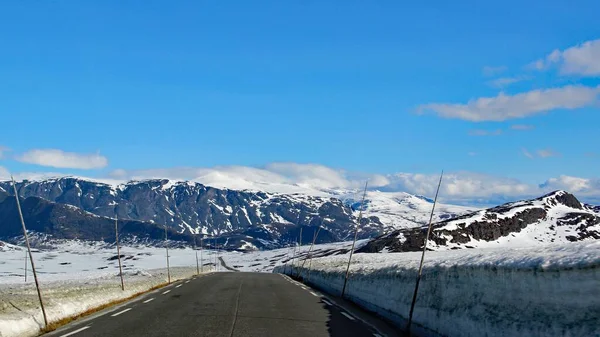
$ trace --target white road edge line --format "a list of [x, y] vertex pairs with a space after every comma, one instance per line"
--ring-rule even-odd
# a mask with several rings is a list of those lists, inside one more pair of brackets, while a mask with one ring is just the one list
[[317, 297], [319, 297], [319, 295], [311, 291], [310, 292], [311, 294]]
[[111, 315], [111, 317], [115, 317], [124, 313], [128, 311], [132, 310], [132, 308], [128, 308], [126, 309], [121, 311], [117, 313]]
[[182, 286], [182, 284], [180, 284], [175, 287], [176, 288], [178, 288]]
[[[353, 318], [357, 319], [364, 324], [368, 326], [373, 330], [378, 332], [378, 334], [373, 334], [377, 337], [385, 337], [388, 335], [382, 334], [376, 326], [361, 318], [357, 316]], [[345, 309], [344, 308], [338, 304], [329, 297], [325, 295], [322, 297], [325, 298], [331, 302], [333, 306], [337, 307], [341, 310]]]
[[322, 301], [326, 304], [330, 306], [333, 306], [332, 303], [329, 302], [323, 299]]
[[154, 298], [150, 298], [150, 299], [143, 301], [143, 303], [148, 303], [154, 300]]
[[60, 337], [65, 337], [70, 336], [85, 330], [89, 328], [90, 328], [90, 326], [87, 326], [83, 327], [79, 329], [73, 331], [63, 335]]
[[163, 295], [168, 293], [172, 290], [168, 290], [162, 293]]
[[185, 282], [186, 284], [190, 282], [189, 280]]
[[[381, 333], [375, 326], [364, 320], [359, 317], [356, 318], [364, 324], [368, 326], [372, 329], [380, 333], [378, 334], [374, 334], [375, 337], [382, 337], [386, 336], [384, 334], [382, 335]], [[292, 279], [292, 278], [285, 274], [280, 274], [283, 278], [290, 282], [290, 283], [299, 285], [302, 284], [298, 282]], [[330, 299], [329, 297], [325, 295], [321, 298], [327, 298], [331, 303], [331, 305], [339, 308], [342, 309], [342, 307]], [[354, 316], [350, 319], [354, 320]]]
[[345, 312], [341, 312], [341, 314], [345, 316], [349, 319], [353, 321], [356, 319], [354, 317], [350, 315]]

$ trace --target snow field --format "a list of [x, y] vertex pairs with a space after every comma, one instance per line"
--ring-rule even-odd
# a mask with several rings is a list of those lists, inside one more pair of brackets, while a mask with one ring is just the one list
[[[156, 286], [167, 282], [166, 253], [165, 248], [139, 247], [121, 247], [125, 290], [121, 290], [115, 249], [98, 242], [66, 241], [33, 253], [43, 298], [49, 322], [73, 316], [114, 301], [127, 298]], [[0, 337], [25, 336], [36, 336], [44, 324], [30, 265], [28, 267], [28, 280], [24, 283], [24, 247], [17, 246], [3, 243], [0, 252]], [[196, 273], [196, 262], [194, 249], [169, 249], [171, 281], [186, 278]], [[202, 253], [205, 272], [213, 271], [217, 252], [205, 250]]]
[[[414, 331], [427, 336], [599, 336], [600, 330], [600, 242], [587, 242], [514, 249], [485, 249], [438, 252], [427, 252], [413, 322], [420, 328]], [[354, 254], [346, 292], [347, 298], [390, 319], [400, 326], [405, 327], [414, 290], [420, 253], [389, 253], [385, 254]], [[337, 295], [341, 294], [348, 255], [313, 259], [308, 281], [308, 267], [300, 268], [300, 275], [309, 283], [327, 292]], [[289, 273], [291, 268], [275, 267], [274, 272]]]

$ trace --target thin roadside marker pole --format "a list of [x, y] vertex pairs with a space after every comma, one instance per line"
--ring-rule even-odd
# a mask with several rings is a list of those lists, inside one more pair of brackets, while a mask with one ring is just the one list
[[430, 216], [428, 227], [427, 234], [424, 241], [424, 245], [417, 276], [416, 283], [411, 305], [407, 327], [407, 333], [410, 337], [410, 332], [413, 315], [415, 305], [420, 281], [422, 272], [422, 268], [429, 238], [432, 228], [432, 220], [437, 200], [442, 180], [443, 174], [442, 170], [439, 181], [434, 201], [432, 209]]
[[200, 250], [201, 272], [203, 272], [203, 239], [201, 236]]
[[354, 238], [351, 249], [346, 272], [343, 286], [341, 296], [343, 299], [345, 292], [349, 275], [349, 270], [357, 237], [359, 226], [362, 219], [362, 216], [364, 207], [364, 203], [366, 195], [367, 185], [368, 187], [368, 182], [369, 181], [365, 182], [365, 186], [364, 190], [361, 204], [361, 208], [359, 212], [358, 222], [355, 227], [355, 233]]
[[15, 195], [18, 210], [26, 243], [29, 257], [31, 264], [33, 274], [37, 292], [41, 308], [43, 315], [45, 326], [48, 326], [48, 322], [46, 313], [42, 298], [36, 271], [34, 262], [31, 250], [27, 232], [22, 212], [19, 199], [18, 193], [14, 179], [11, 174], [11, 178]]
[[315, 230], [315, 233], [314, 233], [312, 242], [307, 255], [307, 257], [303, 262], [302, 267], [303, 269], [305, 265], [307, 261], [308, 260], [306, 259], [311, 260], [312, 258], [311, 254], [317, 237], [321, 228], [319, 225], [319, 228]]
[[198, 256], [198, 252], [196, 246], [196, 237], [194, 234], [194, 248], [196, 261], [197, 269], [197, 276], [200, 273], [199, 268]]
[[25, 269], [24, 278], [25, 284], [27, 281], [27, 268], [28, 260], [27, 251], [25, 251], [25, 264], [24, 271]]
[[297, 258], [296, 265], [297, 263], [296, 270], [296, 274], [297, 278], [299, 276], [300, 268], [300, 259], [302, 244], [302, 233], [303, 229], [304, 228], [300, 227], [299, 240], [299, 246], [297, 252]]
[[119, 272], [122, 290], [124, 291], [124, 283], [122, 270], [122, 266], [120, 254], [119, 238], [118, 231], [118, 219], [116, 214], [115, 217], [115, 235], [117, 252], [119, 268]]
[[167, 266], [168, 276], [168, 284], [172, 283], [171, 282], [170, 272], [169, 259], [168, 245], [167, 236], [167, 229], [166, 225], [164, 226], [165, 232], [165, 239], [166, 257]]
[[309, 281], [310, 277], [312, 262], [312, 253], [313, 247], [315, 243], [321, 228], [322, 227], [319, 227], [314, 236], [313, 241], [309, 254], [309, 264], [307, 277], [307, 281]]

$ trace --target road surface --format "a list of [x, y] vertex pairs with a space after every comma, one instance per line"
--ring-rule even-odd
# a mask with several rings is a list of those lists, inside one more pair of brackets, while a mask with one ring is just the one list
[[144, 295], [134, 300], [67, 325], [44, 336], [141, 336], [212, 336], [219, 337], [308, 336], [312, 337], [329, 336], [343, 337], [360, 336], [396, 336], [392, 327], [370, 315], [333, 298], [327, 298], [316, 291], [279, 274], [257, 273], [238, 273], [224, 272], [204, 275], [188, 280], [184, 280]]

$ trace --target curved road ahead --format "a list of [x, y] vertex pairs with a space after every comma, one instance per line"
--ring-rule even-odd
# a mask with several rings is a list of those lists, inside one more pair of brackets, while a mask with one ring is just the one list
[[225, 272], [209, 274], [181, 281], [139, 297], [134, 300], [75, 322], [44, 336], [145, 336], [212, 336], [219, 337], [308, 336], [312, 337], [329, 336], [347, 337], [352, 336], [396, 336], [390, 327], [376, 318], [338, 300], [324, 297], [323, 295], [280, 274], [254, 273], [233, 273]]

